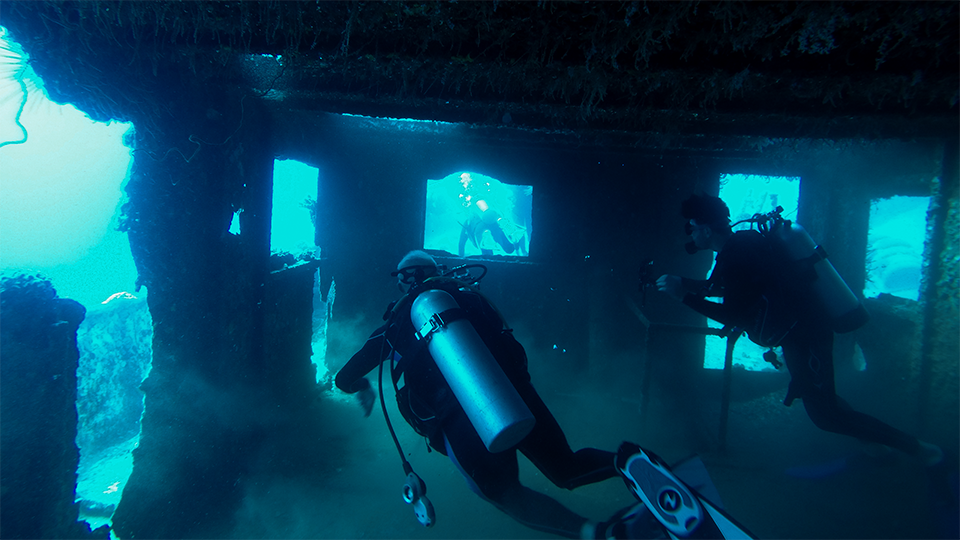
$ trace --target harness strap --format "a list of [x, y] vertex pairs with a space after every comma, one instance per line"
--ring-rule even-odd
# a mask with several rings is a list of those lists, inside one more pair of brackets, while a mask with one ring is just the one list
[[398, 381], [410, 359], [418, 356], [428, 344], [432, 338], [432, 334], [441, 328], [454, 321], [467, 318], [467, 313], [463, 308], [457, 307], [434, 314], [415, 334], [417, 341], [412, 350], [402, 357], [396, 363], [393, 367], [393, 374], [394, 382]]
[[466, 318], [466, 312], [462, 308], [458, 307], [449, 309], [431, 316], [415, 334], [416, 339], [419, 341], [424, 340], [427, 344], [432, 338], [432, 334], [436, 331], [445, 326], [451, 322], [461, 319]]
[[825, 249], [821, 245], [817, 245], [815, 248], [813, 253], [807, 257], [806, 257], [796, 262], [807, 262], [811, 264], [811, 266], [822, 260], [827, 259], [828, 255]]

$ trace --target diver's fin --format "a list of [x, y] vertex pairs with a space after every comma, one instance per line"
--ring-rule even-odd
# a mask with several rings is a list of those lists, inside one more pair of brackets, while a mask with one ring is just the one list
[[685, 484], [711, 503], [722, 510], [724, 506], [718, 491], [711, 478], [702, 460], [696, 455], [692, 455], [670, 466], [670, 471]]
[[[687, 458], [676, 463], [670, 467], [674, 475], [695, 492], [719, 509], [723, 510], [723, 504], [718, 492], [702, 460], [697, 455], [692, 455]], [[637, 507], [632, 509], [631, 515], [624, 517], [627, 538], [636, 539], [655, 539], [668, 538], [666, 531], [651, 514], [644, 503], [640, 502]]]
[[643, 503], [660, 524], [668, 538], [755, 539], [754, 535], [728, 515], [718, 506], [681, 480], [662, 459], [635, 444], [624, 442], [618, 451], [616, 462], [618, 470], [628, 487]]
[[[700, 501], [706, 509], [714, 526], [709, 528], [703, 527], [703, 535], [700, 530], [690, 538], [713, 538], [736, 539], [756, 539], [756, 537], [741, 524], [736, 521], [723, 510], [715, 506], [706, 498], [700, 496]], [[719, 536], [714, 532], [709, 531], [714, 528], [719, 532]]]

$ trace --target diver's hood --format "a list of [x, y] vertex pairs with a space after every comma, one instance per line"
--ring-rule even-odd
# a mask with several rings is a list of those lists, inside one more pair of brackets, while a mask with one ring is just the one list
[[697, 253], [700, 249], [693, 240], [684, 245], [684, 247], [687, 253], [692, 255], [693, 254]]

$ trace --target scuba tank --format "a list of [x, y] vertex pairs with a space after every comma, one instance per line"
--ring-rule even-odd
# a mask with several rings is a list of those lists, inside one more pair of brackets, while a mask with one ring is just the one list
[[824, 248], [816, 244], [803, 227], [796, 223], [782, 218], [783, 207], [778, 206], [775, 210], [767, 214], [756, 214], [752, 218], [741, 221], [756, 223], [760, 233], [774, 241], [775, 248], [782, 252], [794, 267], [787, 275], [795, 278], [801, 291], [796, 297], [802, 299], [810, 295], [820, 307], [821, 312], [829, 319], [831, 328], [838, 333], [847, 333], [862, 327], [869, 319], [869, 315], [858, 298], [838, 273], [830, 261]]
[[451, 294], [439, 289], [430, 289], [419, 294], [411, 304], [410, 315], [419, 340], [425, 340], [429, 351], [441, 372], [487, 449], [492, 453], [501, 452], [514, 446], [531, 432], [535, 423], [534, 417], [472, 325], [462, 314], [462, 310]]

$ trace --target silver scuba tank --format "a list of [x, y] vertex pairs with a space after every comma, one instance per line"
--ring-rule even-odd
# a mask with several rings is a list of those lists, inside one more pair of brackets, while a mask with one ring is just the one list
[[769, 235], [778, 240], [784, 248], [790, 260], [799, 262], [809, 258], [816, 276], [807, 286], [813, 297], [823, 308], [833, 330], [838, 333], [846, 333], [861, 327], [869, 320], [869, 315], [858, 298], [838, 273], [828, 258], [825, 250], [814, 241], [803, 227], [791, 221], [778, 219], [769, 231]]
[[432, 289], [419, 294], [411, 306], [411, 319], [419, 339], [428, 339], [428, 349], [449, 386], [488, 450], [493, 453], [501, 452], [514, 446], [530, 433], [535, 423], [534, 417], [468, 319], [461, 318], [447, 322], [442, 320], [441, 313], [460, 306], [448, 292]]

